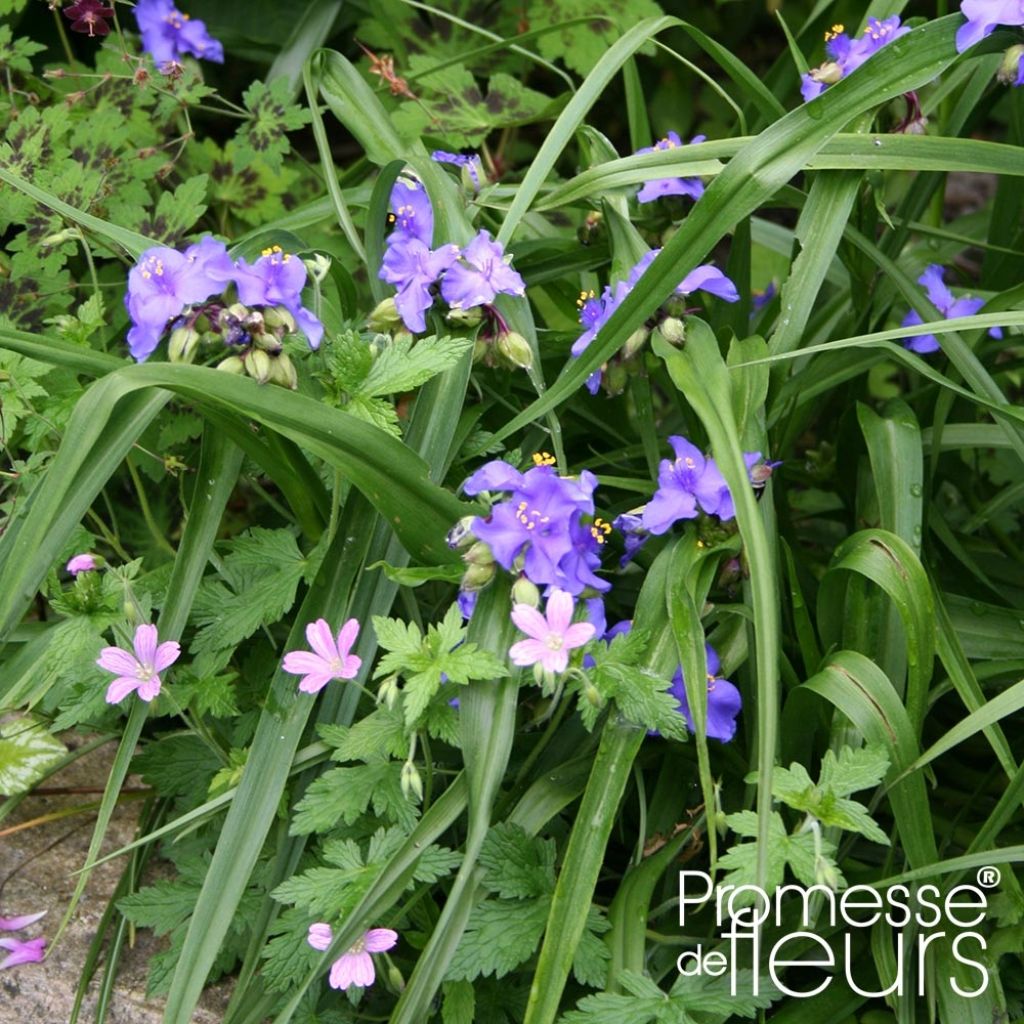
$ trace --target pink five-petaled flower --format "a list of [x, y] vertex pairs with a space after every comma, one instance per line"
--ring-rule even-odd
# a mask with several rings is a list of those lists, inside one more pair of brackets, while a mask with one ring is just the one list
[[512, 662], [520, 667], [538, 664], [549, 673], [559, 673], [566, 670], [570, 651], [587, 643], [595, 634], [594, 624], [587, 622], [571, 624], [575, 602], [570, 594], [554, 588], [548, 598], [545, 614], [526, 604], [516, 604], [511, 613], [513, 623], [530, 638], [513, 644], [509, 652]]
[[180, 645], [174, 641], [168, 641], [158, 645], [158, 636], [156, 626], [144, 623], [137, 628], [133, 642], [134, 654], [118, 647], [104, 647], [96, 664], [108, 671], [115, 673], [117, 677], [109, 687], [105, 698], [107, 703], [118, 703], [133, 690], [137, 690], [140, 699], [146, 702], [153, 700], [161, 691], [160, 673], [176, 661], [180, 654]]
[[357, 638], [360, 626], [355, 618], [347, 620], [335, 638], [327, 621], [322, 618], [306, 626], [306, 638], [313, 651], [294, 651], [286, 653], [283, 662], [283, 671], [304, 676], [299, 685], [299, 691], [315, 694], [333, 679], [353, 679], [361, 666], [361, 658], [349, 653]]
[[[352, 986], [366, 988], [373, 984], [376, 976], [371, 954], [384, 952], [394, 947], [399, 935], [391, 929], [377, 928], [368, 930], [350, 949], [333, 963], [330, 973], [329, 983], [332, 988], [345, 990]], [[310, 926], [307, 939], [310, 946], [321, 951], [327, 950], [333, 940], [333, 932], [328, 924], [319, 922]]]
[[82, 553], [72, 557], [66, 565], [66, 571], [75, 576], [82, 572], [93, 571], [98, 567], [96, 556], [89, 553]]
[[22, 964], [40, 962], [44, 959], [46, 942], [45, 938], [38, 938], [26, 941], [12, 938], [0, 938], [0, 949], [7, 950], [9, 954], [0, 961], [0, 969], [16, 966]]

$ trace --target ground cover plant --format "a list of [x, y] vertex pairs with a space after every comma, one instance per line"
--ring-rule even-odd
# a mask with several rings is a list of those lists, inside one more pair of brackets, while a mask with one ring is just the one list
[[[653, 1], [212, 3], [0, 0], [0, 437], [0, 832], [67, 763], [102, 744], [114, 752], [74, 893], [62, 916], [0, 901], [0, 968], [44, 972], [100, 860], [124, 866], [81, 973], [72, 1020], [108, 1020], [120, 953], [137, 926], [163, 937], [147, 983], [168, 1024], [188, 1023], [207, 983], [229, 978], [228, 1023], [715, 1024], [731, 1020], [984, 1023], [1024, 1019], [1023, 594], [1024, 8], [1019, 0], [657, 3]], [[103, 840], [130, 773], [145, 790], [135, 841], [110, 853]]]

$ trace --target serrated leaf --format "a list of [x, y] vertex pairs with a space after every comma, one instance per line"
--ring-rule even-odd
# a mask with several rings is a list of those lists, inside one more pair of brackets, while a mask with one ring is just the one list
[[43, 725], [32, 717], [24, 716], [7, 722], [0, 727], [0, 793], [9, 796], [26, 792], [58, 762], [66, 755], [67, 749], [56, 737], [51, 735]]
[[485, 871], [484, 884], [500, 897], [507, 899], [529, 898], [549, 895], [554, 889], [555, 840], [545, 840], [531, 836], [518, 824], [503, 822], [493, 827], [488, 833], [479, 856], [479, 864]]
[[403, 757], [408, 753], [410, 741], [401, 711], [380, 707], [351, 726], [321, 725], [319, 729], [322, 740], [335, 748], [331, 760], [343, 762], [359, 760], [366, 761], [379, 759], [382, 755], [388, 757]]
[[371, 807], [378, 817], [411, 830], [416, 821], [416, 810], [403, 794], [400, 785], [401, 765], [395, 762], [383, 761], [352, 768], [339, 768], [326, 772], [313, 782], [297, 806], [291, 826], [291, 835], [303, 835], [316, 831], [328, 831], [340, 822], [351, 824]]
[[469, 923], [450, 964], [447, 976], [448, 980], [472, 980], [480, 976], [503, 977], [533, 955], [543, 934], [550, 902], [547, 897], [533, 900], [487, 900], [476, 906], [472, 912]]
[[412, 338], [400, 336], [380, 352], [359, 388], [359, 395], [366, 398], [379, 397], [411, 390], [455, 365], [475, 344], [472, 338], [447, 336], [443, 337], [430, 336], [413, 343]]
[[[240, 148], [239, 156], [245, 157], [246, 150], [250, 150], [262, 158], [271, 170], [278, 171], [282, 165], [282, 157], [291, 149], [285, 133], [299, 129], [311, 120], [311, 113], [302, 106], [291, 102], [287, 80], [279, 77], [269, 84], [258, 81], [252, 83], [243, 94], [243, 103], [250, 114], [250, 120], [239, 130], [238, 137]], [[246, 163], [235, 163], [236, 168], [241, 169]]]
[[442, 987], [443, 997], [441, 1015], [443, 1024], [474, 1024], [476, 1008], [475, 992], [472, 985], [465, 981], [446, 981]]

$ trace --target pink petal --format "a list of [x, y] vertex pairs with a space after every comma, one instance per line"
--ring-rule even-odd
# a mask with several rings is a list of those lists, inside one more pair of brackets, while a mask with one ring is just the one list
[[329, 663], [339, 656], [333, 635], [329, 624], [322, 618], [306, 626], [306, 637], [311, 648], [319, 655]]
[[344, 679], [351, 679], [356, 676], [361, 666], [362, 662], [360, 657], [354, 655], [350, 655], [342, 659], [342, 667], [337, 673], [337, 677]]
[[285, 654], [282, 664], [283, 670], [289, 673], [302, 675], [309, 674], [325, 674], [330, 675], [332, 671], [330, 664], [318, 655], [305, 651], [296, 651]]
[[112, 704], [118, 703], [137, 688], [140, 684], [140, 680], [136, 677], [131, 677], [123, 676], [114, 680], [107, 689], [105, 699], [107, 703]]
[[571, 649], [583, 646], [595, 635], [595, 628], [593, 624], [588, 622], [580, 622], [569, 626], [564, 635], [564, 645], [565, 649]]
[[17, 931], [29, 926], [39, 920], [46, 915], [47, 911], [43, 911], [33, 914], [23, 915], [10, 918], [4, 918], [0, 917], [0, 931]]
[[101, 652], [96, 664], [106, 670], [124, 676], [133, 675], [137, 672], [139, 665], [135, 657], [126, 651], [118, 647], [106, 647]]
[[564, 591], [555, 588], [548, 599], [545, 612], [548, 626], [551, 631], [563, 636], [572, 619], [574, 604], [572, 596]]
[[544, 654], [538, 659], [545, 670], [554, 674], [558, 674], [565, 671], [568, 665], [568, 651], [564, 648], [556, 651], [546, 648]]
[[517, 604], [512, 608], [511, 617], [512, 621], [522, 632], [535, 639], [540, 639], [546, 636], [549, 631], [548, 622], [537, 609], [525, 604]]
[[154, 667], [157, 672], [163, 671], [176, 661], [180, 655], [180, 644], [175, 641], [165, 641], [156, 649]]
[[308, 674], [300, 681], [298, 689], [302, 692], [313, 694], [317, 693], [335, 677], [331, 674]]
[[338, 634], [337, 639], [337, 649], [340, 656], [344, 659], [347, 657], [358, 636], [360, 625], [357, 619], [351, 618], [345, 622]]
[[509, 651], [509, 655], [513, 663], [518, 666], [529, 666], [545, 659], [550, 651], [545, 642], [535, 639], [529, 639], [513, 644]]
[[156, 626], [149, 624], [143, 624], [137, 628], [134, 639], [134, 647], [136, 656], [143, 665], [153, 666], [155, 659], [158, 637]]
[[391, 929], [383, 928], [369, 929], [364, 936], [364, 945], [366, 950], [371, 953], [377, 953], [389, 950], [397, 944], [398, 938], [398, 933]]
[[0, 969], [11, 967], [26, 963], [40, 962], [44, 959], [46, 940], [42, 938], [38, 938], [25, 942], [15, 939], [0, 939], [0, 948], [10, 949], [10, 954], [0, 962]]
[[332, 966], [330, 974], [329, 983], [333, 988], [346, 989], [353, 985], [364, 987], [372, 984], [375, 976], [371, 958], [368, 953], [364, 952], [355, 953], [349, 952], [340, 957]]
[[310, 946], [319, 951], [324, 951], [329, 948], [333, 940], [333, 932], [329, 924], [322, 922], [318, 922], [310, 925], [308, 932], [307, 941]]
[[161, 681], [159, 675], [154, 675], [149, 679], [141, 683], [138, 688], [138, 694], [141, 700], [148, 703], [157, 697], [161, 691]]

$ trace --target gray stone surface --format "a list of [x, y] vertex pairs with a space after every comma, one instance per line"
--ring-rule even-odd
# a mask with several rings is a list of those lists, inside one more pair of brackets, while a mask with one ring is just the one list
[[[72, 873], [84, 863], [95, 818], [93, 812], [64, 817], [5, 834], [6, 830], [67, 808], [79, 807], [99, 800], [116, 747], [113, 742], [86, 755], [44, 784], [46, 789], [63, 788], [87, 792], [28, 796], [0, 826], [0, 914], [7, 916], [47, 910], [47, 917], [20, 935], [26, 938], [53, 934], [70, 900], [76, 881]], [[95, 869], [75, 917], [57, 946], [43, 963], [24, 965], [0, 972], [0, 1024], [67, 1024], [87, 951], [107, 902], [120, 877], [124, 861], [119, 858]], [[159, 1024], [162, 1014], [161, 1001], [145, 998], [148, 957], [164, 943], [146, 931], [137, 931], [134, 947], [123, 950], [115, 993], [106, 1019], [109, 1024]], [[141, 800], [123, 800], [115, 811], [103, 852], [115, 850], [133, 839]], [[208, 990], [192, 1024], [218, 1024], [222, 1019], [230, 987], [223, 983]], [[99, 971], [78, 1020], [83, 1024], [93, 1022]], [[142, 783], [130, 778], [125, 789], [139, 789]], [[162, 873], [158, 862], [151, 871], [154, 878]], [[83, 742], [72, 738], [69, 745]]]

